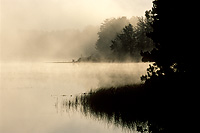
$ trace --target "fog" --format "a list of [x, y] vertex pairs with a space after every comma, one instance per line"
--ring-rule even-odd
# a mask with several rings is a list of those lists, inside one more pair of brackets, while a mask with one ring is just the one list
[[[132, 84], [140, 82], [140, 76], [145, 73], [148, 64], [142, 63], [124, 63], [120, 64], [116, 63], [92, 63], [94, 64], [86, 63], [21, 63], [22, 62], [15, 63], [11, 62], [2, 64], [0, 74], [0, 119], [0, 133], [52, 133], [61, 133], [65, 132], [74, 133], [82, 132], [89, 133], [93, 133], [97, 131], [104, 133], [111, 133], [122, 132], [120, 128], [114, 127], [106, 128], [106, 123], [84, 118], [82, 113], [73, 111], [71, 114], [64, 114], [63, 110], [58, 110], [60, 105], [64, 105], [60, 102], [58, 106], [54, 103], [67, 98], [87, 92], [91, 89], [95, 89], [99, 87], [106, 87], [128, 84]], [[64, 95], [66, 97], [60, 97]]]
[[94, 45], [96, 41], [97, 37], [97, 32], [99, 28], [94, 26], [88, 26], [82, 31], [70, 29], [66, 30], [49, 31], [33, 30], [21, 30], [17, 32], [10, 32], [6, 34], [3, 35], [1, 48], [3, 49], [1, 55], [2, 53], [2, 58], [5, 62], [8, 58], [8, 60], [15, 61], [64, 61], [70, 61], [74, 58], [78, 58], [82, 55], [88, 55], [95, 51]]
[[144, 16], [144, 12], [152, 7], [152, 1], [146, 0], [78, 0], [74, 1], [66, 0], [1, 0], [0, 6], [0, 40], [1, 56], [1, 60], [8, 61], [16, 61], [20, 60], [24, 61], [38, 61], [43, 60], [47, 61], [56, 60], [66, 60], [70, 61], [74, 58], [78, 58], [82, 55], [88, 55], [92, 54], [95, 50], [93, 46], [97, 39], [97, 33], [101, 24], [105, 19], [114, 17], [116, 18], [124, 16], [130, 18], [133, 16]]

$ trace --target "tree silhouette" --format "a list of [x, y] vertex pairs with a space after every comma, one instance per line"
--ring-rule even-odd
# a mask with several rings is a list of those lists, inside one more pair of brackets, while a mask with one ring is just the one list
[[131, 61], [140, 61], [141, 59], [141, 57], [140, 52], [143, 51], [151, 50], [153, 47], [153, 41], [145, 35], [148, 33], [151, 31], [152, 31], [149, 21], [147, 18], [140, 17], [139, 19], [138, 17], [138, 22], [136, 26], [134, 27], [130, 24], [124, 27], [121, 34], [118, 34], [114, 40], [112, 40], [111, 50], [113, 51], [114, 56], [115, 60], [124, 61], [128, 60], [127, 59]]
[[96, 48], [100, 55], [104, 58], [106, 58], [110, 56], [111, 52], [110, 47], [111, 43], [111, 39], [112, 41], [116, 36], [123, 28], [123, 27], [129, 23], [127, 18], [126, 17], [122, 17], [117, 19], [116, 18], [106, 19], [102, 24], [100, 28], [100, 31], [98, 33], [98, 37], [99, 37], [96, 43]]
[[[151, 19], [150, 24], [153, 29], [153, 31], [147, 34], [148, 36], [149, 37], [153, 40], [155, 47], [152, 51], [148, 52], [142, 52], [141, 54], [143, 57], [143, 61], [151, 61], [155, 62], [154, 65], [150, 65], [151, 69], [149, 67], [148, 72], [153, 71], [157, 76], [162, 77], [168, 78], [168, 80], [170, 76], [171, 78], [178, 75], [187, 75], [191, 70], [190, 63], [188, 62], [191, 58], [191, 55], [188, 54], [191, 48], [190, 47], [189, 48], [187, 43], [189, 43], [187, 39], [188, 37], [187, 35], [188, 33], [184, 31], [182, 20], [184, 16], [185, 15], [181, 12], [183, 11], [185, 7], [178, 2], [173, 1], [154, 0], [152, 10], [146, 11], [146, 16], [150, 21]], [[152, 75], [147, 75], [142, 77], [143, 80], [146, 80], [151, 79]], [[160, 69], [155, 69], [157, 67]]]
[[117, 37], [113, 40], [112, 41], [111, 49], [113, 52], [116, 58], [121, 61], [125, 60], [128, 57], [133, 57], [134, 55], [134, 51], [136, 46], [134, 32], [133, 27], [130, 23], [129, 25], [124, 27], [122, 33], [117, 35]]

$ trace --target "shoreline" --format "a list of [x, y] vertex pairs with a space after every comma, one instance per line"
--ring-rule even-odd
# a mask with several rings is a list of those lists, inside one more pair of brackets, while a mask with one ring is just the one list
[[117, 63], [122, 63], [120, 64], [125, 63], [141, 63], [145, 64], [146, 63], [152, 64], [155, 62], [141, 62], [143, 61], [139, 62], [78, 62], [64, 61], [53, 61], [51, 62], [44, 62], [47, 63], [110, 63], [110, 64], [114, 63], [112, 64]]

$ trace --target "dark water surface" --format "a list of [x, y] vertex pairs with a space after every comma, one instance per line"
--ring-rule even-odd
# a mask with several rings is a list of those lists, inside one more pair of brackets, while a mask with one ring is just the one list
[[0, 133], [65, 133], [67, 132], [76, 133], [84, 132], [82, 133], [113, 133], [130, 132], [130, 131], [122, 128], [111, 122], [109, 124], [106, 120], [95, 118], [87, 117], [79, 110], [66, 108], [63, 103], [67, 99], [71, 99], [76, 95], [80, 95], [92, 89], [100, 87], [104, 87], [117, 86], [129, 84], [139, 83], [141, 75], [146, 73], [146, 69], [149, 64], [141, 63], [85, 63], [81, 64], [65, 63], [1, 63], [0, 80]]

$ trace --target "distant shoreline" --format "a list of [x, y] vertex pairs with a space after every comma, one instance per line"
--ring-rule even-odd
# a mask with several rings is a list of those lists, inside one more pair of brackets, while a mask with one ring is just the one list
[[149, 64], [153, 63], [155, 62], [141, 62], [143, 61], [139, 62], [80, 62], [74, 61], [76, 62], [66, 61], [53, 61], [51, 62], [44, 62], [47, 63], [151, 63]]
[[47, 63], [73, 63], [75, 62], [63, 61], [54, 61], [50, 62], [44, 62]]

